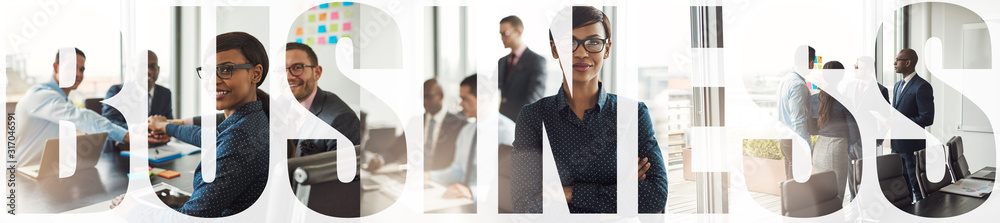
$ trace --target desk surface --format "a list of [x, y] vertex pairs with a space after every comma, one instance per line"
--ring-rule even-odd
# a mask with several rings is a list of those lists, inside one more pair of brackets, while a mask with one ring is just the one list
[[[38, 213], [59, 213], [104, 202], [112, 199], [127, 192], [128, 184], [127, 171], [129, 167], [129, 157], [122, 156], [117, 151], [102, 151], [100, 159], [94, 168], [79, 170], [73, 176], [68, 178], [46, 177], [35, 179], [18, 172], [16, 181], [18, 214]], [[171, 160], [158, 163], [150, 162], [149, 166], [181, 172], [181, 176], [171, 179], [166, 179], [151, 175], [151, 184], [166, 182], [190, 193], [193, 187], [191, 171], [195, 169], [200, 161], [200, 153], [195, 153], [190, 155]]]
[[[980, 206], [989, 198], [990, 194], [980, 198], [965, 196], [938, 191], [921, 200], [911, 205], [900, 207], [905, 212], [924, 217], [951, 217], [961, 215], [972, 211]], [[996, 169], [993, 167], [986, 167], [983, 169]]]

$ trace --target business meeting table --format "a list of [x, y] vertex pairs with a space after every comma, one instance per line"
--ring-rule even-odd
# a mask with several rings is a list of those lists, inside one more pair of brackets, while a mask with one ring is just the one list
[[[60, 213], [108, 201], [127, 192], [128, 182], [129, 157], [120, 155], [118, 150], [103, 151], [98, 162], [94, 168], [88, 168], [77, 170], [73, 176], [67, 178], [45, 177], [34, 179], [18, 171], [16, 176], [17, 204], [17, 214], [47, 213]], [[156, 176], [151, 176], [151, 184], [165, 182], [187, 192], [191, 192], [193, 177], [191, 173], [197, 166], [200, 161], [200, 152], [158, 163], [149, 161], [149, 167], [161, 168], [176, 171], [182, 174], [172, 179], [166, 179]], [[172, 143], [182, 143], [176, 141]]]
[[[989, 194], [979, 198], [949, 193], [941, 191], [937, 191], [932, 193], [923, 199], [913, 204], [901, 207], [903, 211], [917, 216], [928, 217], [951, 217], [961, 215], [970, 212], [983, 204], [990, 196]], [[995, 167], [986, 167], [982, 170], [995, 170]]]

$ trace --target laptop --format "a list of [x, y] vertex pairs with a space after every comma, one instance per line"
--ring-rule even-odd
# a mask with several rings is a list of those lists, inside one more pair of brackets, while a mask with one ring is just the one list
[[990, 170], [984, 169], [976, 172], [969, 176], [972, 178], [985, 180], [994, 181], [995, 181], [996, 170]]
[[[107, 137], [107, 133], [98, 133], [96, 134], [91, 134], [77, 135], [77, 161], [76, 170], [80, 170], [95, 167], [101, 155], [104, 143]], [[42, 158], [40, 164], [20, 167], [17, 170], [33, 178], [55, 176], [59, 176], [59, 138], [54, 138], [46, 141], [43, 152]]]

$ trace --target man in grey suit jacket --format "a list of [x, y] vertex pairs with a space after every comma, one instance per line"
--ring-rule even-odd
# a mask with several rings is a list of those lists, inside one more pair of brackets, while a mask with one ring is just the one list
[[[925, 128], [933, 123], [934, 115], [933, 88], [929, 83], [915, 73], [915, 69], [918, 59], [916, 52], [911, 49], [902, 49], [896, 57], [894, 65], [895, 72], [903, 75], [903, 79], [894, 85], [893, 93], [893, 107], [903, 115], [922, 128]], [[916, 200], [922, 199], [917, 183], [917, 176], [915, 173], [915, 160], [914, 152], [926, 148], [926, 141], [921, 139], [893, 139], [891, 142], [891, 148], [894, 153], [898, 153], [903, 159], [906, 172], [906, 176], [910, 189]]]
[[546, 78], [546, 60], [541, 56], [528, 49], [521, 39], [523, 31], [523, 24], [519, 18], [512, 15], [500, 20], [500, 34], [505, 47], [511, 49], [511, 53], [498, 60], [499, 88], [501, 95], [501, 100], [499, 112], [513, 120], [517, 120], [517, 116], [523, 106], [534, 102], [542, 97], [545, 89], [544, 83]]
[[425, 170], [432, 170], [443, 169], [449, 166], [453, 160], [456, 149], [456, 140], [461, 129], [467, 122], [464, 118], [458, 115], [447, 112], [443, 107], [443, 91], [436, 79], [430, 79], [424, 82], [424, 102], [425, 114], [423, 115], [424, 127], [424, 138]]

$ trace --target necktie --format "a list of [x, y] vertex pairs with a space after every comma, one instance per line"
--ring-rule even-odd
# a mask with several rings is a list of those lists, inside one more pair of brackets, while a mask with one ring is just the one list
[[895, 88], [894, 99], [895, 99], [893, 105], [898, 105], [902, 90], [905, 85], [905, 80], [901, 80], [897, 85], [896, 90]]
[[475, 169], [476, 155], [477, 134], [475, 130], [474, 131], [472, 141], [468, 158], [467, 167], [465, 170], [466, 172], [464, 180], [464, 184], [467, 186], [470, 186], [472, 182], [472, 176], [477, 170]]
[[152, 95], [150, 94], [148, 94], [147, 108], [148, 113], [152, 114], [151, 108], [152, 100]]
[[433, 131], [436, 124], [436, 120], [432, 117], [429, 122], [429, 124], [426, 132], [425, 133], [424, 154], [425, 152], [425, 162], [431, 163], [428, 161], [432, 158], [433, 146]]

